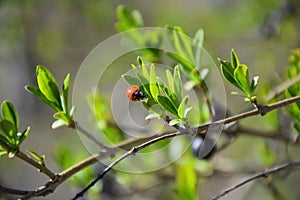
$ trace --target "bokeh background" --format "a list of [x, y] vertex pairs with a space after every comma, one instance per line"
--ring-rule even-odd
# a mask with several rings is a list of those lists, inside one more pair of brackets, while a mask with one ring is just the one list
[[[243, 63], [248, 64], [251, 75], [259, 75], [261, 83], [267, 83], [271, 86], [276, 86], [284, 79], [289, 54], [300, 45], [300, 25], [299, 8], [292, 6], [300, 3], [298, 0], [190, 0], [182, 1], [178, 0], [154, 1], [146, 0], [116, 1], [102, 0], [66, 0], [62, 1], [54, 0], [0, 0], [0, 101], [7, 100], [14, 104], [20, 115], [20, 124], [21, 128], [31, 127], [31, 132], [21, 149], [29, 149], [46, 155], [46, 165], [58, 173], [61, 169], [55, 162], [57, 158], [57, 150], [63, 146], [76, 154], [89, 155], [75, 132], [66, 128], [62, 128], [55, 131], [51, 129], [53, 111], [23, 89], [26, 84], [35, 85], [35, 67], [39, 64], [46, 66], [53, 74], [60, 83], [69, 71], [74, 78], [83, 60], [92, 49], [103, 40], [117, 33], [114, 25], [117, 20], [115, 12], [118, 5], [123, 4], [130, 8], [139, 10], [143, 15], [145, 26], [180, 25], [188, 34], [193, 35], [197, 29], [203, 28], [205, 32], [204, 46], [216, 62], [218, 57], [229, 59], [231, 49], [235, 49]], [[9, 159], [5, 156], [0, 159], [0, 183], [12, 187], [22, 189], [34, 189], [49, 180], [27, 164], [17, 159]], [[251, 170], [259, 155], [255, 155], [252, 150], [257, 141], [253, 140], [248, 137], [243, 137], [222, 154], [227, 164], [246, 166]], [[200, 196], [205, 199], [244, 176], [237, 175], [231, 180], [230, 176], [220, 179], [208, 181], [200, 190]], [[260, 185], [250, 184], [241, 190], [233, 199], [274, 199], [267, 189]], [[54, 194], [41, 199], [68, 199], [79, 189], [66, 183], [58, 188]], [[151, 192], [129, 194], [123, 199], [163, 199], [163, 192], [159, 190], [151, 190]], [[229, 97], [228, 106], [234, 114], [245, 109], [245, 105], [235, 97]], [[282, 187], [284, 192], [294, 191], [299, 174], [294, 176], [287, 187]], [[113, 83], [108, 81], [117, 79], [114, 77], [103, 80], [104, 93], [113, 88]], [[123, 64], [129, 67], [135, 60], [126, 60]], [[102, 199], [112, 199], [117, 198], [108, 195]], [[15, 199], [17, 197], [3, 196], [7, 198]], [[294, 193], [293, 200], [298, 195]], [[258, 127], [267, 129], [271, 127]]]

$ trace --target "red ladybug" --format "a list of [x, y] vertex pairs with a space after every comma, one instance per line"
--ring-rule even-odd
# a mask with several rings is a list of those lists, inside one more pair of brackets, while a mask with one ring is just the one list
[[144, 99], [145, 98], [147, 97], [143, 94], [143, 92], [139, 90], [138, 86], [134, 85], [131, 86], [129, 86], [126, 91], [126, 94], [131, 101], [139, 101]]

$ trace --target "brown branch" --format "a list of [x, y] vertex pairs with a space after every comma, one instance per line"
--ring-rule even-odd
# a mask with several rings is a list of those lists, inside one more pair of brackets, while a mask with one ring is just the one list
[[282, 94], [285, 90], [297, 83], [300, 82], [300, 74], [298, 75], [292, 79], [289, 80], [279, 85], [273, 89], [266, 95], [265, 100], [267, 102]]
[[[175, 137], [179, 135], [185, 134], [205, 134], [205, 131], [212, 125], [218, 125], [227, 124], [238, 120], [257, 115], [261, 114], [265, 114], [271, 111], [298, 101], [300, 101], [300, 96], [296, 96], [291, 98], [276, 102], [267, 106], [262, 106], [261, 110], [256, 109], [230, 117], [210, 123], [201, 126], [188, 129], [183, 132], [181, 131], [178, 135], [178, 132], [165, 135], [157, 136], [155, 138], [151, 138], [151, 140], [133, 148], [133, 149], [140, 148], [144, 146], [148, 146], [158, 141], [171, 137]], [[44, 196], [54, 191], [56, 188], [58, 186], [68, 178], [72, 176], [81, 170], [94, 163], [99, 159], [109, 156], [111, 152], [116, 152], [116, 148], [128, 148], [128, 147], [132, 148], [132, 144], [138, 141], [134, 140], [132, 142], [124, 143], [118, 147], [118, 145], [114, 148], [108, 150], [106, 153], [93, 155], [81, 162], [67, 169], [59, 174], [56, 181], [50, 181], [43, 186], [26, 196], [22, 199], [28, 199], [32, 197], [39, 196]], [[135, 153], [132, 149], [127, 152], [120, 157], [103, 171], [104, 175], [99, 174], [96, 182], [102, 178], [109, 170], [125, 158]], [[140, 141], [145, 140], [143, 137]], [[170, 134], [172, 136], [166, 136]], [[98, 178], [100, 175], [100, 179]]]
[[134, 147], [129, 151], [128, 151], [122, 155], [108, 166], [104, 169], [102, 173], [98, 174], [98, 176], [86, 187], [80, 192], [76, 194], [76, 196], [71, 200], [75, 200], [83, 196], [85, 192], [86, 192], [92, 187], [110, 171], [113, 167], [126, 158], [134, 154], [148, 146], [162, 140], [169, 138], [175, 137], [180, 135], [187, 134], [187, 132], [175, 132], [177, 133], [173, 133], [161, 136], [157, 138], [155, 138], [136, 147]]
[[260, 178], [265, 178], [269, 176], [269, 175], [286, 169], [300, 166], [300, 161], [294, 161], [296, 162], [292, 162], [284, 164], [268, 169], [263, 172], [257, 173], [257, 174], [252, 176], [237, 184], [232, 186], [225, 190], [221, 193], [212, 198], [212, 200], [217, 200], [225, 196], [229, 193], [241, 187], [250, 182]]
[[[26, 162], [36, 168], [40, 172], [46, 175], [52, 179], [53, 180], [55, 180], [57, 176], [56, 175], [55, 173], [54, 173], [49, 169], [45, 166], [39, 163], [33, 159], [28, 156], [24, 153], [22, 151], [18, 150], [15, 156]], [[9, 152], [13, 149], [9, 146], [9, 145], [5, 143], [1, 140], [0, 141], [0, 146]]]

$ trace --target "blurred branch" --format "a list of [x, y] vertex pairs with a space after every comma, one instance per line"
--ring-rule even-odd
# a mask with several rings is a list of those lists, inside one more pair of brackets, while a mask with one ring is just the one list
[[[40, 196], [44, 196], [48, 194], [53, 192], [59, 185], [67, 179], [80, 171], [88, 166], [92, 165], [94, 163], [98, 160], [115, 154], [119, 150], [116, 148], [131, 149], [126, 152], [116, 160], [109, 165], [104, 171], [97, 176], [95, 180], [90, 183], [84, 190], [77, 194], [75, 199], [81, 196], [98, 181], [104, 177], [106, 173], [110, 171], [114, 166], [126, 158], [136, 153], [144, 148], [164, 139], [175, 137], [180, 135], [195, 134], [205, 134], [205, 132], [210, 126], [215, 125], [221, 125], [226, 124], [255, 115], [263, 115], [271, 111], [298, 101], [300, 101], [300, 96], [296, 96], [294, 97], [279, 101], [275, 103], [263, 106], [259, 109], [254, 109], [250, 111], [246, 112], [230, 117], [210, 123], [206, 124], [196, 127], [186, 129], [182, 129], [178, 132], [172, 133], [168, 133], [163, 135], [157, 136], [150, 136], [151, 140], [144, 141], [148, 139], [143, 138], [126, 143], [126, 142], [111, 148], [107, 152], [103, 153], [95, 154], [60, 173], [56, 177], [55, 181], [51, 180], [44, 185], [25, 196], [20, 199], [29, 199], [33, 197]], [[133, 145], [140, 141], [145, 142], [134, 147]]]
[[78, 198], [83, 196], [85, 192], [86, 192], [92, 187], [101, 179], [116, 165], [123, 160], [128, 157], [135, 154], [136, 153], [148, 146], [162, 140], [169, 138], [175, 137], [177, 136], [186, 134], [188, 132], [180, 131], [182, 132], [178, 132], [172, 133], [155, 138], [136, 147], [134, 147], [129, 151], [128, 151], [121, 156], [104, 169], [102, 173], [98, 174], [98, 176], [85, 188], [80, 192], [76, 194], [77, 195], [73, 198], [72, 198], [73, 200], [78, 199]]
[[221, 193], [212, 198], [212, 200], [216, 200], [221, 198], [225, 196], [229, 193], [233, 191], [250, 182], [260, 178], [265, 178], [269, 176], [271, 174], [276, 173], [283, 170], [300, 166], [300, 161], [294, 161], [296, 162], [292, 162], [276, 166], [272, 168], [268, 169], [263, 172], [257, 173], [257, 174], [252, 176], [237, 184], [225, 190]]
[[11, 194], [20, 195], [24, 195], [28, 194], [29, 191], [15, 189], [6, 187], [0, 184], [0, 189], [1, 193]]
[[226, 134], [231, 135], [247, 135], [252, 136], [261, 137], [269, 139], [278, 140], [288, 142], [298, 142], [296, 137], [294, 138], [293, 138], [286, 136], [279, 131], [269, 132], [265, 132], [258, 130], [246, 128], [241, 126], [237, 126], [237, 129], [232, 132], [229, 132]]
[[266, 95], [265, 100], [267, 102], [282, 94], [287, 89], [297, 83], [300, 82], [300, 73], [299, 75], [279, 85], [273, 89]]

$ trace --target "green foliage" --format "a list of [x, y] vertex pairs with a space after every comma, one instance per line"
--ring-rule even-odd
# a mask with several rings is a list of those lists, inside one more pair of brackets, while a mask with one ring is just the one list
[[[158, 31], [152, 30], [146, 31], [142, 31], [137, 29], [143, 27], [143, 19], [141, 13], [137, 10], [131, 10], [123, 5], [119, 5], [116, 10], [116, 14], [119, 21], [115, 24], [116, 29], [120, 32], [127, 31], [124, 33], [127, 37], [132, 43], [132, 44], [138, 48], [143, 48], [142, 52], [143, 52], [146, 59], [154, 62], [160, 60], [161, 56], [161, 52], [159, 48], [162, 42], [162, 35]], [[150, 48], [144, 48], [148, 46]]]
[[20, 145], [28, 135], [30, 131], [29, 127], [22, 132], [22, 133], [18, 132], [18, 128], [19, 124], [18, 119], [18, 115], [16, 110], [12, 103], [11, 103], [7, 101], [3, 101], [1, 106], [2, 118], [1, 120], [0, 118], [0, 127], [1, 131], [5, 134], [0, 134], [0, 138], [1, 142], [5, 143], [9, 148], [10, 149], [4, 148], [6, 147], [0, 145], [0, 156], [3, 155], [8, 154], [9, 158], [14, 157], [15, 154], [18, 150]]
[[149, 71], [140, 57], [138, 57], [137, 60], [140, 65], [141, 63], [141, 69], [138, 69], [135, 65], [131, 65], [134, 71], [136, 76], [134, 76], [127, 74], [122, 75], [122, 78], [131, 85], [137, 85], [141, 91], [145, 93], [148, 98], [142, 102], [146, 108], [150, 110], [150, 114], [145, 119], [156, 118], [161, 118], [164, 114], [164, 110], [165, 110], [172, 114], [175, 118], [170, 123], [171, 125], [180, 124], [185, 124], [187, 115], [191, 108], [187, 106], [188, 100], [188, 96], [183, 97], [181, 76], [179, 66], [175, 66], [173, 75], [169, 69], [165, 71], [168, 83], [169, 88], [162, 81], [160, 77], [156, 75], [156, 70], [154, 65], [152, 63]]
[[276, 154], [269, 146], [265, 140], [258, 140], [256, 144], [257, 144], [257, 147], [258, 159], [264, 168], [265, 167], [269, 167], [273, 165], [275, 163], [276, 159]]
[[96, 124], [96, 128], [101, 131], [105, 135], [107, 139], [109, 144], [115, 144], [120, 142], [124, 140], [125, 136], [123, 132], [113, 123], [112, 122], [112, 116], [111, 116], [109, 108], [108, 103], [99, 93], [96, 92], [94, 93], [89, 94], [88, 99], [89, 106], [93, 113], [93, 117], [92, 119], [95, 124]]
[[172, 27], [168, 26], [166, 27], [170, 30], [168, 36], [169, 41], [174, 49], [174, 52], [168, 51], [167, 50], [166, 54], [181, 65], [179, 65], [181, 71], [188, 80], [187, 85], [189, 89], [193, 88], [194, 86], [199, 85], [204, 78], [207, 73], [207, 69], [201, 67], [200, 65], [201, 51], [203, 44], [204, 37], [204, 33], [202, 29], [198, 30], [195, 35], [194, 38], [190, 38], [184, 31], [181, 27], [177, 26]]
[[193, 159], [190, 156], [183, 161], [181, 162], [176, 167], [176, 175], [177, 191], [180, 198], [180, 199], [191, 200], [198, 199], [197, 184], [197, 174], [194, 165]]
[[[299, 75], [300, 73], [300, 49], [295, 49], [297, 50], [294, 50], [290, 58], [290, 66], [287, 71], [287, 77], [288, 79], [292, 79]], [[293, 120], [292, 126], [297, 133], [300, 134], [300, 102], [296, 102], [296, 103], [290, 105], [285, 108], [285, 109], [290, 116], [292, 116]], [[287, 89], [285, 93], [287, 98], [293, 97], [299, 95], [300, 95], [300, 83], [297, 83]]]
[[27, 151], [36, 161], [42, 165], [46, 166], [45, 165], [45, 155], [40, 155], [37, 153], [31, 150], [27, 150]]
[[259, 77], [257, 76], [253, 77], [253, 78], [250, 83], [250, 80], [248, 71], [248, 67], [244, 64], [241, 64], [239, 60], [237, 55], [233, 49], [231, 52], [231, 62], [219, 59], [221, 66], [222, 73], [226, 80], [241, 91], [242, 91], [242, 93], [234, 92], [231, 93], [237, 95], [244, 97], [246, 101], [256, 102], [255, 90], [258, 82]]
[[52, 128], [54, 129], [64, 125], [72, 127], [74, 126], [74, 122], [72, 118], [74, 111], [74, 106], [69, 111], [68, 101], [70, 77], [70, 74], [67, 75], [63, 83], [61, 94], [60, 92], [57, 83], [55, 79], [49, 70], [43, 66], [39, 65], [36, 69], [36, 72], [38, 87], [32, 86], [25, 86], [25, 89], [37, 97], [46, 104], [55, 110], [57, 112], [52, 116], [57, 120], [52, 124]]

